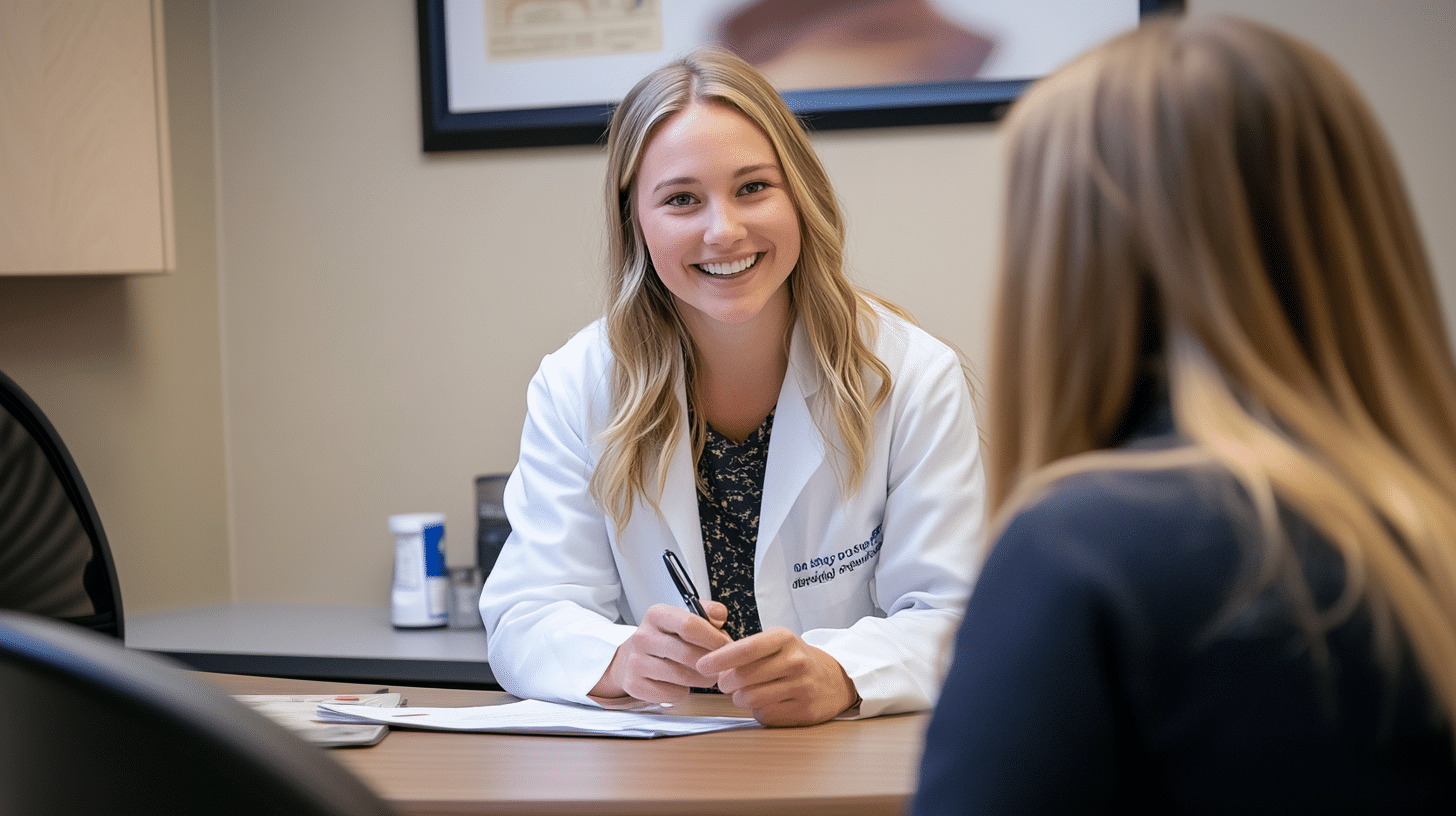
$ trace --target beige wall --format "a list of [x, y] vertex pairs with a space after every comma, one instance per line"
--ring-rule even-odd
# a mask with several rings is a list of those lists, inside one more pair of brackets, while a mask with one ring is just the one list
[[[78, 456], [115, 544], [130, 612], [223, 599], [384, 604], [390, 558], [385, 516], [418, 509], [447, 512], [451, 561], [470, 559], [473, 540], [472, 477], [511, 468], [528, 380], [539, 359], [597, 313], [602, 155], [592, 146], [423, 156], [419, 150], [414, 7], [398, 0], [212, 0], [211, 66], [206, 3], [172, 0], [167, 5], [180, 270], [162, 279], [0, 280], [0, 366], [36, 392]], [[850, 259], [858, 280], [912, 309], [925, 325], [982, 362], [1001, 168], [994, 126], [964, 125], [822, 133], [813, 137], [844, 201], [850, 224]], [[1191, 0], [1194, 11], [1229, 10], [1268, 20], [1313, 40], [1336, 57], [1371, 96], [1400, 152], [1442, 279], [1448, 314], [1456, 315], [1456, 240], [1449, 225], [1456, 195], [1449, 145], [1456, 143], [1456, 61], [1447, 45], [1456, 33], [1456, 5], [1446, 0]], [[216, 175], [211, 114], [214, 77], [216, 113]]]
[[93, 496], [116, 556], [126, 612], [215, 600], [231, 594], [223, 446], [224, 436], [214, 205], [215, 198], [209, 7], [205, 2], [169, 2], [165, 13], [169, 105], [178, 259], [176, 273], [161, 276], [78, 278], [0, 278], [0, 368], [21, 384], [49, 416], [72, 452]]

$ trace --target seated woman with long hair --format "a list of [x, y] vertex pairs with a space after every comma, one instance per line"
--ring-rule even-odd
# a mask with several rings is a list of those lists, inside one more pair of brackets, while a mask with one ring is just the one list
[[[542, 361], [528, 392], [520, 459], [503, 494], [512, 532], [480, 596], [491, 670], [504, 688], [517, 696], [612, 708], [678, 702], [695, 689], [715, 688], [767, 726], [809, 725], [842, 716], [868, 717], [929, 708], [941, 684], [941, 647], [958, 625], [978, 560], [967, 542], [980, 539], [984, 488], [972, 394], [957, 352], [915, 325], [903, 311], [853, 285], [846, 270], [844, 221], [829, 178], [803, 126], [768, 80], [744, 60], [721, 48], [703, 46], [644, 76], [615, 109], [607, 138], [608, 302], [604, 315]], [[679, 559], [686, 580], [666, 569], [663, 557]], [[690, 584], [704, 593], [698, 601], [683, 597]]]
[[1378, 125], [1350, 81], [1324, 55], [1284, 34], [1236, 19], [1187, 17], [1153, 21], [1092, 51], [1032, 88], [1008, 119], [1009, 179], [1001, 277], [989, 383], [988, 471], [994, 545], [966, 611], [949, 675], [930, 725], [915, 813], [1302, 812], [1456, 813], [1452, 720], [1456, 707], [1456, 373], [1435, 285], [1396, 164]]

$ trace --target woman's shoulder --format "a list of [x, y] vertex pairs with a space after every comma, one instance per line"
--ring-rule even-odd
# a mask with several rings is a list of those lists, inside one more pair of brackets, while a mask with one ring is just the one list
[[579, 330], [558, 348], [544, 356], [533, 379], [537, 386], [560, 396], [575, 394], [574, 399], [588, 394], [605, 393], [609, 388], [612, 354], [606, 334], [604, 320], [600, 319]]
[[1153, 470], [1111, 469], [1086, 472], [1060, 479], [1035, 500], [1023, 506], [999, 533], [980, 575], [977, 604], [1016, 604], [1035, 587], [1037, 601], [1095, 619], [1110, 632], [1135, 633], [1139, 649], [1158, 649], [1178, 643], [1216, 621], [1239, 577], [1244, 551], [1239, 523], [1218, 495], [1224, 489], [1216, 476], [1194, 467]]
[[870, 299], [871, 317], [870, 325], [873, 333], [870, 340], [876, 355], [893, 370], [909, 365], [914, 366], [925, 365], [938, 361], [942, 363], [953, 361], [959, 366], [961, 357], [956, 349], [920, 326], [908, 316], [885, 303]]
[[996, 547], [1040, 560], [1054, 561], [1073, 571], [1095, 573], [1100, 581], [1113, 573], [1124, 578], [1219, 573], [1224, 578], [1239, 559], [1242, 496], [1227, 473], [1209, 465], [1150, 469], [1131, 467], [1092, 470], [1061, 478], [1016, 512], [999, 537]]
[[610, 346], [606, 334], [605, 318], [601, 318], [576, 331], [566, 342], [543, 358], [541, 365], [542, 370], [566, 370], [570, 371], [608, 368], [612, 357]]
[[1207, 516], [1224, 514], [1223, 504], [1232, 481], [1226, 472], [1212, 465], [1141, 466], [1130, 452], [1125, 468], [1114, 464], [1078, 472], [1056, 479], [1026, 501], [1017, 512], [1013, 523], [1079, 523], [1083, 520], [1120, 519], [1128, 523], [1144, 520], [1160, 525], [1171, 523], [1202, 523]]

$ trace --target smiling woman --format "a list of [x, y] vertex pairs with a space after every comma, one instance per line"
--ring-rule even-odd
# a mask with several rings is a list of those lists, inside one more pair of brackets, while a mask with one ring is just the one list
[[[844, 226], [832, 188], [800, 125], [762, 74], [726, 51], [708, 47], [643, 78], [617, 108], [609, 133], [607, 197], [612, 252], [608, 314], [543, 362], [531, 386], [520, 460], [504, 496], [513, 531], [481, 596], [493, 672], [505, 688], [518, 696], [612, 706], [681, 700], [692, 689], [716, 687], [767, 725], [809, 725], [858, 709], [859, 716], [923, 709], [933, 703], [943, 644], [959, 620], [977, 558], [983, 487], [972, 399], [959, 355], [912, 324], [900, 310], [852, 287], [843, 271]], [[676, 605], [674, 586], [660, 562], [664, 549], [678, 553], [694, 584], [711, 588], [706, 620]], [[822, 563], [821, 580], [803, 581], [795, 566]]]
[[789, 295], [784, 285], [799, 256], [798, 215], [769, 140], [747, 117], [724, 105], [702, 103], [693, 105], [662, 126], [652, 138], [642, 158], [634, 204], [655, 271], [682, 308], [681, 314], [698, 344], [710, 348], [733, 339], [726, 327], [752, 323], [747, 330], [777, 339], [783, 337], [789, 323]]
[[633, 204], [657, 276], [674, 298], [679, 314], [697, 348], [701, 372], [694, 407], [710, 427], [741, 443], [762, 424], [775, 403], [787, 363], [787, 333], [792, 324], [790, 298], [786, 282], [800, 255], [798, 212], [787, 189], [771, 143], [752, 121], [729, 106], [698, 102], [663, 124], [644, 150]]

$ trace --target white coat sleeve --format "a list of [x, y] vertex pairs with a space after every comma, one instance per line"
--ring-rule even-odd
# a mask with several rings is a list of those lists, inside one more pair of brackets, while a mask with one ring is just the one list
[[587, 695], [606, 669], [618, 645], [636, 628], [618, 623], [622, 585], [611, 552], [606, 519], [592, 499], [588, 487], [592, 466], [588, 416], [602, 390], [582, 381], [586, 375], [579, 367], [546, 357], [530, 384], [519, 461], [507, 484], [504, 500], [512, 532], [486, 582], [479, 606], [487, 632], [489, 661], [493, 674], [505, 690], [519, 697], [594, 705]]
[[982, 554], [985, 488], [973, 399], [958, 357], [948, 348], [943, 354], [893, 373], [897, 391], [888, 405], [888, 427], [878, 426], [877, 433], [888, 433], [888, 463], [881, 547], [873, 578], [874, 605], [886, 615], [861, 618], [844, 629], [819, 629], [806, 632], [803, 640], [835, 656], [850, 677], [862, 699], [860, 717], [926, 709], [934, 705], [943, 679], [950, 644], [961, 619]]

